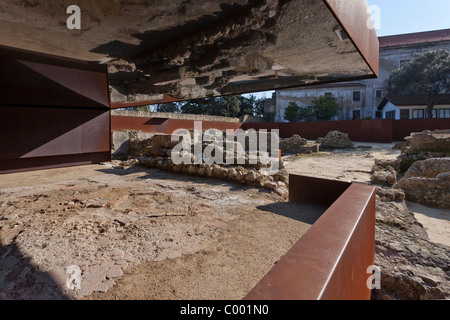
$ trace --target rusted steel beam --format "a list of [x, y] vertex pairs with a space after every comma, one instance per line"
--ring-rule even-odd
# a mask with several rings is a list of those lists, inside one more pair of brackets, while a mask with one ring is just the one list
[[[375, 188], [370, 186], [358, 184], [351, 184], [346, 189], [344, 184], [339, 186], [343, 192], [322, 216], [282, 258], [266, 275], [244, 299], [249, 300], [369, 300], [371, 295], [371, 290], [367, 285], [367, 281], [371, 275], [367, 273], [368, 268], [374, 264], [375, 248]], [[333, 182], [320, 179], [313, 185], [311, 178], [297, 176], [290, 180], [290, 192], [294, 193], [293, 200], [299, 200], [296, 195], [300, 194], [296, 189], [320, 195], [326, 197], [325, 204], [339, 192], [334, 189], [337, 185]], [[327, 196], [330, 192], [334, 196]]]
[[369, 11], [368, 5], [366, 0], [353, 0], [349, 1], [335, 0], [323, 0], [329, 8], [343, 28], [363, 58], [374, 73], [377, 78], [379, 74], [379, 43], [377, 35], [373, 25], [371, 15]]

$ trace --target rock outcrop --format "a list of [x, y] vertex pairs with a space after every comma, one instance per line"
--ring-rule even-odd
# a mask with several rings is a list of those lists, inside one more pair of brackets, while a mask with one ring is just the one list
[[417, 300], [450, 299], [450, 251], [448, 247], [430, 242], [424, 229], [407, 208], [404, 202], [393, 201], [383, 202], [377, 196], [376, 225], [376, 248], [375, 265], [381, 269], [381, 290], [373, 290], [373, 300]]
[[379, 160], [375, 160], [375, 164], [372, 170], [371, 175], [371, 183], [377, 185], [392, 187], [397, 181], [397, 172], [392, 165], [391, 161]]
[[409, 153], [430, 152], [437, 152], [450, 153], [450, 129], [446, 130], [425, 131], [418, 133], [411, 133], [410, 136], [404, 139], [409, 142]]
[[400, 170], [401, 172], [405, 172], [410, 168], [412, 164], [418, 161], [421, 161], [432, 158], [441, 158], [450, 156], [450, 129], [448, 130], [425, 131], [418, 133], [413, 133], [408, 137], [404, 138], [407, 140], [407, 146], [402, 148], [402, 153], [398, 159]]
[[319, 152], [319, 144], [312, 143], [308, 143], [307, 139], [302, 138], [298, 135], [294, 135], [290, 138], [284, 139], [280, 141], [280, 149], [283, 154], [310, 154]]
[[403, 179], [395, 183], [401, 160], [396, 160], [376, 160], [372, 173], [371, 182], [377, 185], [376, 218], [376, 246], [375, 265], [381, 269], [381, 290], [373, 290], [372, 298], [376, 300], [407, 300], [450, 299], [450, 248], [430, 242], [427, 233], [423, 227], [415, 218], [413, 213], [408, 210], [405, 199], [424, 204], [430, 205], [430, 201], [436, 204], [450, 203], [449, 195], [450, 185], [450, 174], [442, 171], [449, 170], [447, 159], [432, 159], [414, 163]]
[[325, 138], [320, 139], [321, 145], [320, 144], [320, 149], [339, 149], [352, 148], [354, 147], [353, 143], [349, 138], [347, 133], [343, 133], [338, 131], [330, 131]]
[[450, 158], [432, 159], [434, 158], [423, 161], [415, 162], [406, 173], [404, 177], [395, 184], [395, 187], [404, 190], [407, 200], [432, 207], [450, 209]]

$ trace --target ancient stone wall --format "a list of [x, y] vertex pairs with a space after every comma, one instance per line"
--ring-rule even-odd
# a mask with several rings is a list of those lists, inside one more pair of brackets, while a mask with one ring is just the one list
[[286, 199], [288, 198], [288, 174], [284, 167], [282, 160], [277, 157], [270, 158], [267, 152], [263, 158], [261, 153], [256, 153], [254, 159], [246, 147], [236, 141], [232, 143], [233, 151], [229, 149], [224, 141], [222, 145], [209, 142], [200, 142], [196, 144], [190, 144], [187, 149], [178, 148], [183, 140], [182, 136], [177, 136], [162, 134], [155, 134], [151, 138], [143, 140], [130, 140], [129, 151], [129, 157], [138, 160], [142, 166], [187, 174], [195, 176], [208, 177], [229, 181], [237, 182], [248, 185], [273, 190]]

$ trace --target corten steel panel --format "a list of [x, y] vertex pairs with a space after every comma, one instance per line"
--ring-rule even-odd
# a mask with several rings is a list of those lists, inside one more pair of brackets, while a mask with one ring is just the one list
[[392, 120], [361, 120], [361, 141], [369, 142], [392, 143]]
[[111, 116], [111, 131], [132, 130], [139, 130], [143, 132], [149, 132], [149, 133], [153, 132], [153, 124], [148, 121], [148, 118], [140, 117], [133, 117], [115, 116]]
[[65, 167], [84, 165], [106, 162], [111, 160], [111, 152], [105, 152], [89, 153], [68, 155], [49, 157], [27, 158], [16, 159], [0, 160], [0, 174], [4, 174], [18, 172], [47, 169]]
[[51, 108], [19, 107], [0, 107], [0, 112], [2, 116], [2, 124], [0, 128], [0, 159], [30, 158], [71, 154], [102, 152], [109, 151], [109, 111], [89, 109], [71, 109]]
[[280, 123], [243, 123], [241, 127], [241, 129], [246, 130], [253, 129], [258, 131], [259, 130], [264, 129], [268, 131], [271, 130], [280, 130]]
[[0, 109], [2, 124], [0, 128], [0, 173], [41, 168], [58, 167], [68, 165], [106, 161], [110, 160], [110, 119], [108, 83], [106, 66], [101, 66], [97, 64], [8, 48], [0, 47]]
[[288, 138], [295, 134], [297, 134], [306, 139], [315, 140], [321, 137], [325, 137], [330, 131], [335, 131], [335, 130], [346, 133], [348, 134], [350, 139], [354, 141], [361, 141], [361, 121], [358, 120], [354, 121], [339, 121], [317, 122], [288, 123], [280, 123], [280, 136], [283, 138]]
[[348, 133], [350, 138], [355, 141], [361, 141], [361, 121], [340, 121], [318, 122], [288, 123], [262, 123], [254, 124], [250, 123], [242, 125], [242, 129], [247, 130], [253, 128], [256, 130], [263, 129], [271, 130], [274, 129], [278, 129], [281, 138], [291, 138], [295, 133], [306, 139], [314, 140], [321, 137], [325, 137], [330, 131], [337, 130], [343, 132]]
[[[374, 264], [375, 248], [375, 187], [352, 183], [319, 219], [265, 276], [244, 299], [249, 300], [370, 300], [371, 291], [367, 284], [370, 274], [367, 273], [368, 268]], [[316, 185], [322, 187], [309, 191], [325, 194], [333, 188], [332, 183], [328, 189], [322, 182]]]
[[98, 108], [109, 109], [109, 92], [107, 80], [107, 68], [104, 66], [59, 58], [7, 48], [0, 46], [0, 91], [0, 105], [54, 106], [59, 107]]
[[323, 0], [330, 9], [336, 18], [340, 23], [353, 43], [376, 76], [377, 78], [379, 74], [379, 41], [373, 25], [371, 16], [368, 10], [368, 5], [366, 0], [352, 0], [348, 1], [338, 0]]
[[[185, 129], [190, 130], [194, 129], [195, 124], [195, 120], [168, 119], [158, 118], [135, 117], [117, 116], [111, 116], [112, 131], [131, 130], [139, 130], [143, 132], [154, 133], [163, 133], [170, 134], [179, 129]], [[214, 121], [199, 121], [202, 125], [202, 130], [211, 129], [225, 130], [230, 129], [236, 130], [241, 127], [241, 123]]]
[[[339, 181], [323, 179], [292, 174], [289, 174], [289, 202], [305, 202], [328, 206], [335, 202], [347, 189], [351, 184], [351, 183]], [[317, 192], [320, 190], [326, 190], [326, 192]]]

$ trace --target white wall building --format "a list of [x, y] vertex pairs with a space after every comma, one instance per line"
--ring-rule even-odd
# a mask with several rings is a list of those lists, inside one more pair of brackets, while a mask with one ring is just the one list
[[[380, 61], [379, 78], [346, 83], [331, 84], [299, 89], [278, 90], [275, 94], [275, 114], [273, 118], [275, 122], [287, 122], [284, 118], [284, 112], [290, 101], [295, 101], [299, 106], [304, 107], [311, 105], [313, 99], [325, 94], [330, 94], [336, 97], [343, 108], [343, 112], [333, 120], [343, 120], [366, 119], [382, 118], [388, 112], [388, 116], [392, 116], [392, 110], [396, 112], [395, 117], [401, 119], [400, 108], [396, 109], [386, 102], [385, 106], [386, 110], [383, 109], [379, 110], [379, 107], [388, 93], [388, 80], [392, 72], [400, 67], [405, 63], [414, 59], [414, 54], [442, 48], [450, 51], [450, 29], [401, 35], [382, 37], [379, 38], [380, 48]], [[415, 105], [414, 108], [419, 109], [423, 107]], [[403, 120], [407, 112], [403, 112]], [[414, 116], [410, 111], [410, 119]], [[447, 115], [446, 110], [441, 115]], [[438, 112], [437, 117], [442, 113]]]
[[[382, 119], [393, 119], [397, 120], [418, 119], [422, 119], [426, 117], [427, 113], [427, 108], [424, 96], [389, 96], [384, 99], [378, 107], [378, 111]], [[449, 119], [450, 123], [450, 96], [442, 96], [433, 110], [433, 118], [441, 118]]]

